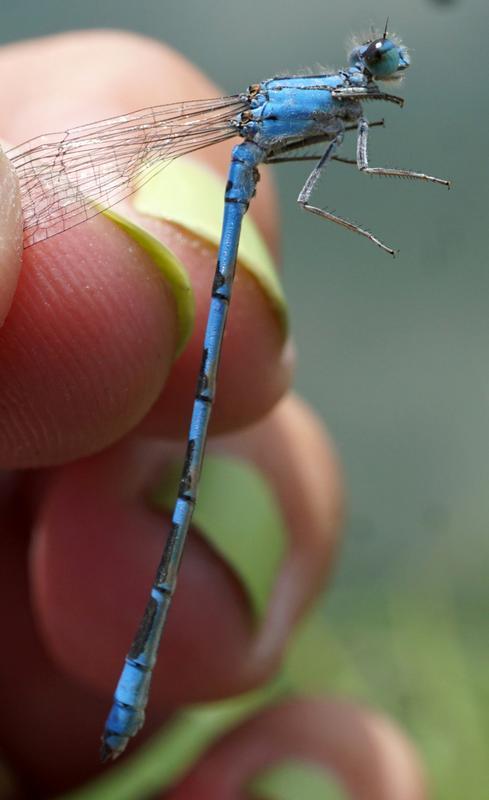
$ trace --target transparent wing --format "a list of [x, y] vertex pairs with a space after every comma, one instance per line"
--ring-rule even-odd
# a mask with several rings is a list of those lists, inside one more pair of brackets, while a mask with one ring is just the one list
[[234, 136], [237, 132], [232, 121], [247, 105], [239, 95], [209, 100], [200, 100], [147, 108], [132, 113], [32, 139], [6, 152], [19, 178], [24, 220], [24, 247], [28, 247], [85, 221], [112, 206], [135, 191], [174, 158]]

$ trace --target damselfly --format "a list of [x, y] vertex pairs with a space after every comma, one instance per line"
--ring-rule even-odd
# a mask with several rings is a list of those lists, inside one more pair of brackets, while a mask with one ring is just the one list
[[[116, 691], [103, 736], [102, 759], [115, 758], [143, 725], [153, 669], [164, 624], [176, 585], [178, 570], [195, 503], [216, 384], [222, 341], [231, 295], [242, 220], [257, 186], [258, 165], [315, 158], [317, 162], [300, 193], [297, 201], [305, 209], [365, 237], [392, 256], [396, 252], [367, 230], [310, 203], [314, 187], [332, 159], [348, 162], [337, 154], [346, 132], [354, 130], [357, 136], [356, 162], [358, 169], [368, 175], [403, 177], [449, 186], [449, 181], [409, 170], [369, 166], [367, 148], [369, 127], [361, 102], [374, 100], [403, 105], [402, 97], [381, 91], [375, 81], [395, 81], [411, 64], [406, 48], [386, 30], [352, 46], [348, 67], [335, 73], [277, 77], [250, 86], [245, 92], [234, 96], [153, 107], [32, 140], [8, 152], [19, 178], [24, 218], [24, 243], [26, 248], [85, 221], [131, 194], [170, 161], [180, 156], [236, 136], [244, 140], [233, 148], [224, 199], [224, 220], [186, 453], [171, 526], [144, 615], [128, 654]], [[321, 155], [303, 155], [304, 147], [324, 144]]]

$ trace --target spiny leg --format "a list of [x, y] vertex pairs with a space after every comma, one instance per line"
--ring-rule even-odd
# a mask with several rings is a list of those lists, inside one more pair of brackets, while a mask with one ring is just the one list
[[386, 176], [389, 177], [403, 177], [421, 180], [450, 187], [450, 181], [414, 171], [402, 169], [395, 169], [380, 167], [369, 167], [368, 162], [368, 134], [369, 126], [368, 121], [364, 118], [360, 118], [358, 125], [357, 152], [357, 161], [358, 169], [365, 174]]
[[304, 209], [340, 225], [348, 230], [359, 234], [365, 237], [385, 251], [394, 256], [396, 251], [384, 244], [371, 233], [351, 222], [331, 213], [310, 204], [309, 200], [314, 189], [327, 163], [332, 159], [334, 152], [340, 145], [344, 136], [340, 133], [330, 144], [315, 168], [310, 174], [299, 195], [298, 202]]
[[404, 105], [404, 99], [396, 95], [380, 92], [375, 84], [372, 84], [367, 87], [363, 86], [353, 87], [355, 86], [342, 86], [332, 91], [332, 98], [340, 100], [351, 99], [360, 100], [377, 100], [385, 102], [390, 102], [401, 107]]
[[[271, 164], [302, 162], [316, 161], [321, 160], [322, 154], [315, 153], [313, 154], [305, 154], [300, 156], [278, 157], [272, 157], [264, 163]], [[343, 157], [333, 155], [330, 160], [356, 166], [358, 165], [356, 159], [350, 159]]]
[[[269, 154], [265, 162], [268, 164], [273, 164], [306, 161], [317, 161], [321, 159], [322, 153], [295, 155], [296, 151], [309, 147], [313, 144], [322, 143], [330, 140], [325, 136], [316, 136], [290, 143]], [[333, 155], [330, 160], [357, 166], [357, 159], [349, 159]], [[385, 127], [385, 121], [382, 119], [370, 123], [368, 127]], [[345, 132], [358, 130], [357, 124], [344, 126]], [[284, 155], [291, 152], [290, 156]]]

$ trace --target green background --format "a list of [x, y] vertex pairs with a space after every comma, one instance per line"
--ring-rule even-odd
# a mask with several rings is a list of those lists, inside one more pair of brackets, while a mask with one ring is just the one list
[[[346, 543], [324, 615], [330, 630], [364, 680], [364, 697], [388, 710], [407, 727], [422, 751], [439, 798], [486, 798], [489, 783], [488, 618], [489, 428], [488, 424], [489, 278], [487, 247], [489, 164], [487, 151], [489, 112], [486, 52], [489, 17], [488, 0], [460, 0], [452, 3], [423, 0], [347, 0], [335, 3], [318, 0], [303, 0], [295, 6], [274, 0], [223, 1], [84, 0], [2, 3], [0, 39], [4, 42], [80, 27], [118, 27], [160, 36], [187, 55], [230, 93], [273, 74], [319, 64], [333, 68], [345, 63], [343, 43], [350, 33], [384, 25], [385, 18], [411, 49], [412, 66], [403, 85], [406, 108], [367, 106], [370, 119], [385, 116], [387, 128], [371, 131], [370, 163], [411, 168], [454, 180], [452, 192], [407, 181], [370, 180], [337, 163], [320, 187], [322, 203], [365, 226], [402, 252], [395, 261], [361, 239], [299, 210], [294, 202], [305, 176], [304, 164], [277, 167], [284, 224], [283, 247], [286, 289], [292, 306], [292, 324], [299, 351], [297, 388], [325, 418], [340, 452], [348, 484], [349, 508]], [[341, 687], [341, 673], [331, 683]]]

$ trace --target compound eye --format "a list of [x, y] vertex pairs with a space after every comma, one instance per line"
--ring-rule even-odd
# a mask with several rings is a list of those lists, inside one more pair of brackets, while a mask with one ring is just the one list
[[370, 73], [375, 77], [387, 77], [393, 75], [399, 69], [400, 63], [400, 52], [398, 47], [388, 39], [381, 38], [371, 42], [363, 54], [363, 58], [365, 65]]
[[364, 54], [364, 58], [365, 62], [369, 65], [377, 63], [382, 57], [382, 51], [384, 42], [381, 38], [370, 43], [366, 50]]

